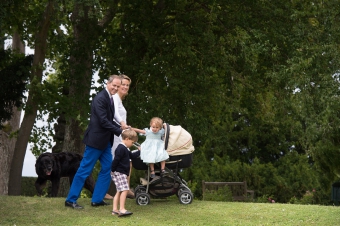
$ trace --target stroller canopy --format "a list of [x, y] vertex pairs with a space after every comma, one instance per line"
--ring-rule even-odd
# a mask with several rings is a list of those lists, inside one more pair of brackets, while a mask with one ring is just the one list
[[165, 148], [170, 156], [184, 155], [192, 153], [194, 151], [194, 147], [192, 144], [192, 135], [180, 126], [178, 125], [176, 126], [170, 125], [166, 123], [165, 128]]

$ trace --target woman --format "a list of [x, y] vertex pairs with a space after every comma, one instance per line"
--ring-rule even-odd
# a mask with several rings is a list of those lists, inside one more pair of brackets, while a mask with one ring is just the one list
[[[126, 123], [127, 113], [126, 109], [125, 108], [122, 103], [122, 101], [128, 94], [129, 89], [131, 81], [129, 77], [125, 75], [121, 75], [123, 79], [122, 78], [122, 83], [118, 90], [118, 91], [114, 96], [113, 94], [113, 98], [115, 109], [115, 113], [114, 118], [117, 123], [121, 125], [122, 129], [127, 129], [128, 127]], [[114, 155], [115, 150], [121, 141], [122, 141], [121, 136], [117, 137], [118, 136], [114, 136], [114, 141], [111, 151], [112, 149], [112, 153], [113, 157]]]
[[[125, 108], [122, 103], [122, 101], [128, 94], [129, 89], [131, 81], [129, 77], [125, 75], [121, 75], [122, 77], [122, 83], [118, 90], [118, 91], [113, 97], [115, 108], [115, 115], [114, 117], [115, 121], [121, 125], [122, 129], [125, 129], [130, 128], [129, 127], [126, 120], [127, 116], [127, 112]], [[114, 158], [114, 154], [115, 150], [117, 147], [122, 141], [122, 140], [121, 136], [114, 136], [114, 142], [111, 150], [113, 158]], [[130, 173], [128, 177], [128, 184], [130, 188], [130, 177], [132, 169], [132, 162], [130, 162]], [[129, 191], [128, 195], [127, 197], [131, 198], [135, 197], [132, 191]]]

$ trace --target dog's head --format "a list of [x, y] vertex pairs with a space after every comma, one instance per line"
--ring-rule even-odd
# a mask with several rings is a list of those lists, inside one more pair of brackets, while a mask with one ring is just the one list
[[51, 175], [52, 172], [54, 167], [54, 159], [49, 155], [44, 155], [39, 158], [38, 159], [36, 163], [36, 172], [38, 175], [42, 173], [47, 176]]

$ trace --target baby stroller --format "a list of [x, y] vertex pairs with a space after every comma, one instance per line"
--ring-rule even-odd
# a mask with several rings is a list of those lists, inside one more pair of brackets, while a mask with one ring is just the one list
[[[174, 126], [164, 123], [165, 132], [164, 139], [165, 150], [169, 153], [169, 158], [166, 162], [165, 173], [160, 173], [160, 167], [156, 162], [155, 167], [155, 171], [156, 177], [152, 179], [150, 177], [150, 170], [147, 164], [146, 164], [139, 158], [133, 159], [132, 162], [133, 168], [146, 171], [145, 178], [140, 178], [141, 185], [138, 185], [135, 189], [135, 193], [136, 203], [139, 205], [149, 205], [151, 197], [168, 197], [175, 194], [178, 198], [181, 204], [190, 204], [193, 200], [193, 195], [186, 182], [179, 174], [180, 169], [187, 168], [192, 165], [194, 147], [192, 144], [192, 138], [190, 134], [180, 126]], [[139, 146], [139, 144], [135, 142], [135, 146]]]

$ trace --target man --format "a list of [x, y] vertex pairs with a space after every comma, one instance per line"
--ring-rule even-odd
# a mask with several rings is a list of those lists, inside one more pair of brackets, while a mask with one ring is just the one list
[[65, 202], [65, 206], [77, 209], [82, 209], [83, 207], [78, 204], [77, 200], [80, 194], [86, 179], [91, 173], [98, 159], [101, 164], [101, 170], [98, 177], [94, 191], [92, 195], [91, 206], [100, 206], [109, 205], [103, 199], [110, 185], [111, 177], [110, 178], [112, 158], [111, 148], [113, 144], [114, 135], [119, 136], [122, 131], [119, 125], [115, 124], [113, 121], [115, 110], [112, 95], [116, 94], [121, 84], [121, 77], [117, 75], [111, 75], [108, 79], [106, 86], [106, 88], [97, 94], [92, 101], [90, 121], [87, 129], [84, 135], [83, 142], [86, 145], [84, 155], [77, 172], [74, 178], [68, 195]]

